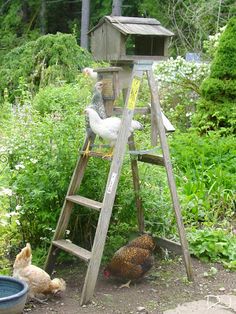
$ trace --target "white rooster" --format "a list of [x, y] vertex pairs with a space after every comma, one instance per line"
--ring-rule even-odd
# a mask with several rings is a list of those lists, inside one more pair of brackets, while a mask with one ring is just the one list
[[[89, 118], [89, 123], [92, 130], [95, 134], [99, 136], [103, 139], [109, 142], [110, 145], [112, 149], [110, 153], [104, 156], [108, 157], [112, 157], [113, 155], [113, 149], [117, 139], [119, 130], [121, 126], [121, 119], [117, 117], [110, 117], [105, 119], [101, 119], [98, 114], [95, 110], [89, 107], [85, 108], [85, 113], [87, 113]], [[139, 130], [143, 128], [142, 124], [136, 120], [132, 120], [131, 125], [129, 132], [128, 137], [136, 130]]]

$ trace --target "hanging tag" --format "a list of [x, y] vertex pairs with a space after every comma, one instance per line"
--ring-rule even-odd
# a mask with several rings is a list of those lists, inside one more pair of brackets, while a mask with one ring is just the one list
[[131, 89], [128, 102], [128, 109], [133, 110], [134, 110], [137, 97], [141, 81], [141, 79], [137, 77], [134, 77], [132, 81]]

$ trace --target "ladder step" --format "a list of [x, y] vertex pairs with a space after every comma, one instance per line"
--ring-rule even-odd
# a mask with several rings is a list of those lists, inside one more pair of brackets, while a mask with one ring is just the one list
[[144, 162], [157, 165], [165, 166], [164, 159], [162, 156], [153, 155], [149, 154], [139, 154], [138, 157], [138, 161]]
[[80, 205], [100, 211], [103, 203], [95, 201], [82, 196], [76, 195], [71, 195], [66, 197], [67, 200]]
[[86, 261], [89, 261], [91, 257], [91, 252], [72, 243], [63, 239], [59, 240], [56, 240], [52, 241], [53, 245], [76, 256]]

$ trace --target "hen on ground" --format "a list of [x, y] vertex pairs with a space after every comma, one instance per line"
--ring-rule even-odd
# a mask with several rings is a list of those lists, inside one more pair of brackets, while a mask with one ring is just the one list
[[35, 299], [40, 302], [43, 302], [35, 296], [39, 294], [45, 294], [43, 295], [51, 294], [58, 295], [66, 289], [66, 285], [64, 280], [60, 278], [56, 278], [51, 280], [50, 275], [40, 268], [31, 264], [32, 256], [31, 251], [31, 247], [28, 242], [26, 245], [16, 257], [13, 267], [13, 277], [17, 278], [24, 281], [28, 284], [29, 288], [28, 296], [33, 299]]
[[149, 234], [144, 234], [122, 247], [117, 251], [116, 251], [111, 260], [104, 270], [104, 275], [107, 279], [111, 276], [123, 279], [129, 280], [127, 284], [121, 286], [120, 288], [125, 287], [129, 287], [131, 280], [136, 280], [142, 278], [147, 271], [150, 270], [153, 265], [154, 261], [153, 252], [156, 245], [154, 240]]
[[[88, 106], [85, 110], [85, 111], [88, 115], [89, 119], [89, 123], [92, 130], [95, 134], [99, 136], [103, 139], [109, 142], [110, 146], [111, 146], [112, 150], [110, 154], [104, 155], [107, 156], [112, 157], [113, 153], [113, 149], [116, 142], [121, 125], [121, 119], [117, 117], [110, 117], [105, 119], [101, 119], [98, 114], [95, 110], [89, 107]], [[135, 120], [132, 120], [131, 125], [129, 131], [128, 137], [136, 130], [141, 130], [143, 127], [141, 123]]]

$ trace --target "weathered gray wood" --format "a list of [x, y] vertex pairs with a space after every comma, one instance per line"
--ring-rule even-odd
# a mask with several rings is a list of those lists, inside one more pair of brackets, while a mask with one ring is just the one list
[[114, 151], [114, 155], [109, 174], [104, 196], [103, 203], [97, 227], [92, 250], [92, 256], [88, 268], [82, 293], [81, 304], [87, 303], [92, 298], [97, 278], [102, 256], [108, 229], [117, 187], [125, 152], [129, 129], [132, 120], [137, 94], [134, 93], [134, 86], [138, 79], [142, 77], [143, 72], [138, 71], [137, 66], [134, 65], [132, 76], [131, 84], [128, 90], [125, 107], [120, 130], [118, 136]]
[[[135, 108], [134, 113], [135, 114], [145, 115], [150, 113], [151, 109], [150, 107], [142, 107], [138, 108]], [[121, 115], [123, 112], [124, 108], [120, 107], [114, 107], [113, 109], [113, 113], [119, 115]]]
[[87, 262], [90, 260], [91, 256], [91, 252], [90, 252], [87, 250], [74, 244], [63, 239], [59, 240], [56, 240], [52, 242], [54, 246], [55, 246], [65, 251], [86, 261]]
[[154, 106], [153, 102], [153, 98], [151, 94], [151, 144], [152, 146], [156, 146], [158, 141], [158, 131], [157, 120], [156, 116], [155, 111], [153, 108]]
[[[145, 226], [144, 219], [144, 211], [140, 194], [140, 182], [138, 168], [138, 164], [137, 160], [132, 157], [132, 155], [130, 155], [133, 181], [135, 197], [135, 201], [137, 210], [137, 214], [138, 226], [139, 232], [143, 233], [144, 231]], [[134, 137], [133, 134], [130, 138], [130, 142], [129, 147], [130, 150], [135, 150], [136, 148], [134, 144]]]
[[[130, 155], [131, 165], [132, 174], [134, 189], [135, 197], [135, 201], [137, 210], [137, 214], [138, 226], [139, 232], [143, 233], [144, 231], [145, 226], [144, 221], [144, 210], [142, 204], [142, 200], [140, 194], [140, 184], [138, 168], [138, 164], [137, 160], [132, 157], [132, 155]], [[129, 150], [131, 151], [135, 151], [136, 149], [134, 142], [134, 135], [132, 134], [129, 139]], [[124, 100], [126, 99], [127, 95], [127, 89], [123, 89], [123, 96]]]
[[155, 237], [155, 241], [159, 247], [166, 249], [175, 253], [179, 255], [182, 255], [182, 248], [180, 243], [164, 238], [157, 237], [156, 239]]
[[[68, 202], [65, 197], [63, 206], [60, 215], [54, 235], [52, 240], [57, 240], [63, 238], [68, 225], [72, 210], [74, 205], [72, 202]], [[66, 196], [73, 195], [81, 183], [84, 173], [85, 169], [87, 165], [89, 156], [82, 156], [78, 160], [70, 182]], [[45, 264], [45, 269], [49, 274], [52, 273], [55, 262], [57, 255], [55, 251], [55, 246], [51, 243], [49, 250], [47, 258]], [[92, 134], [87, 137], [83, 146], [83, 150], [85, 150], [90, 140], [91, 145], [94, 141], [96, 135]]]
[[143, 155], [138, 155], [138, 161], [139, 161], [152, 164], [163, 166], [165, 166], [164, 160], [162, 156], [153, 155], [149, 154], [141, 154]]
[[176, 187], [172, 167], [170, 157], [169, 149], [166, 136], [165, 131], [162, 120], [158, 90], [157, 84], [154, 77], [152, 69], [151, 71], [147, 71], [149, 85], [153, 100], [153, 109], [156, 115], [158, 124], [158, 130], [164, 159], [168, 182], [170, 190], [177, 223], [182, 249], [185, 266], [187, 274], [189, 280], [193, 280], [191, 260], [186, 237], [180, 208]]
[[67, 200], [80, 205], [100, 211], [101, 207], [102, 207], [102, 203], [100, 202], [95, 201], [79, 195], [71, 195], [66, 197]]

